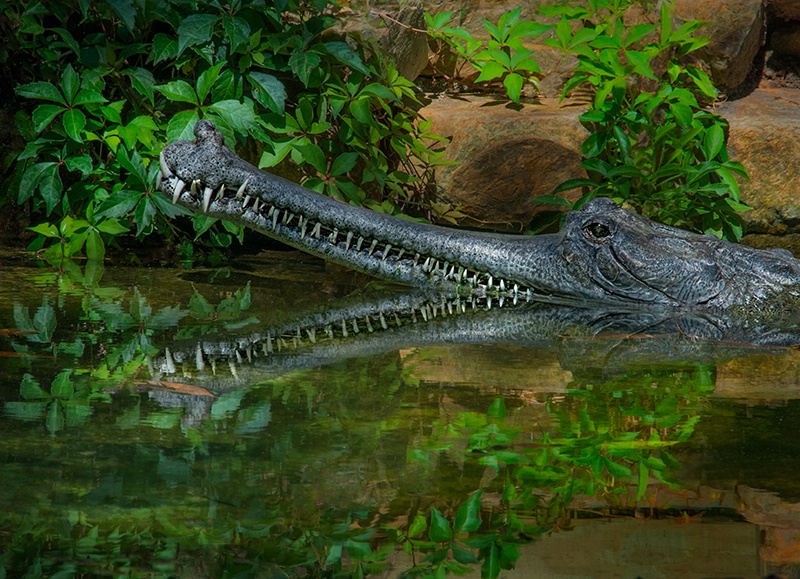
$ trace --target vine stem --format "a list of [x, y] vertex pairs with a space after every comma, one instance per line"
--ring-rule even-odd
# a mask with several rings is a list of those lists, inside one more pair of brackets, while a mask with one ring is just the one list
[[370, 13], [374, 14], [382, 19], [387, 20], [400, 26], [408, 30], [418, 33], [428, 34], [428, 30], [419, 29], [402, 22], [398, 20], [386, 13], [375, 9], [371, 8]]

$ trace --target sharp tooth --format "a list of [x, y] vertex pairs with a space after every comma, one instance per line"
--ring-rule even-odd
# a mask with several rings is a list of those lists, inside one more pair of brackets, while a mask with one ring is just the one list
[[243, 357], [241, 353], [238, 348], [233, 352], [235, 353], [236, 361], [240, 364], [244, 363], [243, 362]]
[[405, 248], [401, 248], [398, 253], [397, 260], [400, 261], [405, 252]]
[[308, 336], [308, 337], [312, 344], [316, 343], [316, 329], [312, 328], [313, 329], [307, 329], [306, 332]]
[[372, 326], [371, 321], [369, 316], [365, 316], [365, 320], [367, 329], [370, 333], [374, 332], [374, 330]]
[[499, 285], [500, 291], [503, 291], [503, 293], [506, 289], [504, 279], [501, 279]]
[[261, 203], [261, 200], [257, 197], [254, 202], [253, 208], [253, 212], [256, 213], [260, 212], [259, 211], [259, 207]]
[[250, 179], [246, 179], [241, 185], [238, 189], [236, 195], [236, 199], [241, 199], [248, 185]]
[[357, 240], [356, 247], [356, 251], [361, 251], [362, 245], [364, 241], [364, 239], [362, 236], [358, 236], [360, 237]]
[[301, 217], [300, 221], [301, 229], [301, 239], [305, 237], [307, 226], [307, 220], [306, 220]]
[[513, 290], [514, 295], [517, 296], [519, 292], [519, 285], [517, 284], [515, 284]]
[[399, 316], [396, 314], [394, 314], [395, 322], [396, 326], [399, 327], [401, 326], [401, 322]]
[[197, 195], [200, 184], [201, 183], [199, 179], [195, 180], [193, 180], [191, 184], [190, 191], [193, 196]]
[[382, 329], [386, 330], [388, 327], [385, 319], [383, 313], [379, 313], [379, 319]]
[[159, 155], [160, 169], [162, 174], [164, 178], [168, 178], [173, 176], [174, 174], [171, 170], [167, 164], [165, 159], [163, 150]]
[[493, 284], [493, 279], [492, 275], [489, 275], [488, 278], [488, 285], [487, 283], [488, 288], [492, 288]]
[[321, 235], [321, 224], [319, 221], [315, 226], [312, 231], [312, 236], [316, 238], [316, 239], [320, 239]]
[[424, 321], [427, 322], [428, 318], [427, 305], [420, 307], [420, 312], [422, 316]]
[[346, 238], [346, 245], [345, 250], [349, 250], [354, 234], [352, 231], [348, 231]]
[[235, 363], [233, 359], [229, 359], [229, 366], [231, 373], [234, 378], [238, 380], [238, 372]]
[[284, 225], [288, 225], [291, 221], [294, 216], [290, 211], [286, 211], [284, 212], [283, 223]]
[[180, 179], [178, 179], [173, 195], [173, 203], [176, 204], [180, 197], [180, 195], [183, 191], [186, 185], [186, 183]]
[[490, 310], [492, 307], [492, 297], [490, 296], [488, 296], [487, 301], [487, 310]]
[[268, 212], [268, 213], [267, 217], [271, 218], [273, 215], [275, 211], [275, 207], [273, 206], [271, 206]]
[[466, 279], [467, 275], [467, 269], [462, 266], [460, 266], [458, 276], [459, 280], [463, 281]]
[[329, 237], [330, 244], [331, 243], [335, 245], [337, 243], [338, 239], [338, 229], [336, 228], [335, 227]]
[[413, 261], [414, 266], [417, 266], [420, 258], [421, 257], [419, 253], [415, 253], [415, 255]]
[[526, 301], [530, 301], [532, 297], [531, 291], [532, 290], [528, 289], [526, 291]]
[[325, 326], [324, 330], [326, 334], [330, 339], [334, 339], [334, 335], [332, 325], [328, 324], [330, 325]]
[[503, 308], [505, 297], [501, 295], [499, 298], [499, 307]]
[[280, 214], [280, 210], [276, 209], [272, 217], [272, 227], [274, 231], [276, 229]]
[[371, 256], [375, 249], [379, 240], [376, 239], [372, 241], [372, 242], [369, 249], [368, 254], [369, 255]]
[[224, 195], [225, 188], [225, 184], [222, 184], [219, 189], [216, 196], [216, 200], [220, 200], [223, 199]]
[[451, 266], [449, 271], [446, 276], [446, 278], [450, 279], [453, 278], [455, 271], [455, 266]]
[[354, 319], [352, 320], [353, 332], [356, 334], [360, 333], [360, 329], [359, 327], [356, 319]]
[[211, 199], [213, 194], [213, 190], [210, 186], [206, 186], [203, 193], [203, 212], [207, 212], [210, 205]]
[[205, 367], [205, 362], [203, 356], [201, 347], [198, 342], [196, 349], [196, 366], [198, 370], [202, 371]]
[[382, 260], [386, 260], [392, 247], [392, 245], [387, 243], [383, 251]]
[[345, 320], [342, 320], [341, 324], [342, 326], [342, 334], [344, 338], [348, 337], [348, 333]]
[[431, 259], [429, 256], [425, 261], [423, 265], [423, 271], [428, 272], [430, 269]]
[[249, 195], [245, 195], [242, 202], [242, 210], [246, 209], [246, 208], [249, 203], [251, 199], [251, 196]]

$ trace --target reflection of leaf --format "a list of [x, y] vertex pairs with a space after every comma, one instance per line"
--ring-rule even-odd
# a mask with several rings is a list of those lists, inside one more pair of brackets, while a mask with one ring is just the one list
[[23, 377], [23, 379], [20, 385], [20, 394], [23, 399], [27, 401], [40, 400], [49, 400], [52, 396], [42, 389], [32, 375], [26, 373]]
[[271, 420], [271, 405], [270, 401], [266, 401], [259, 405], [251, 408], [246, 408], [239, 412], [239, 423], [234, 431], [238, 434], [253, 434], [259, 432], [268, 426]]
[[432, 541], [439, 542], [449, 541], [452, 537], [452, 530], [448, 521], [435, 507], [431, 507], [431, 526], [429, 536]]
[[247, 391], [243, 390], [235, 390], [221, 395], [213, 404], [211, 408], [210, 415], [213, 420], [219, 420], [231, 415], [239, 408], [242, 399]]
[[481, 523], [480, 510], [482, 491], [478, 491], [465, 501], [462, 504], [458, 509], [454, 524], [455, 531], [475, 532], [478, 529]]
[[5, 413], [10, 416], [17, 419], [31, 421], [40, 419], [47, 407], [48, 402], [23, 402], [13, 401], [11, 402], [6, 402], [4, 406]]

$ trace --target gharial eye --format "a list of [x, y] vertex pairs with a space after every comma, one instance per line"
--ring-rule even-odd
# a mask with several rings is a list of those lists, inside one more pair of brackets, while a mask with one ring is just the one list
[[598, 240], [606, 238], [611, 236], [611, 231], [609, 227], [601, 223], [595, 222], [590, 222], [583, 227], [584, 232], [590, 237]]

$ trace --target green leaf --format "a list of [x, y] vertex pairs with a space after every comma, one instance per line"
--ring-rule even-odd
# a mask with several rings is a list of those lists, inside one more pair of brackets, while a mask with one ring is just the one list
[[56, 166], [55, 162], [43, 162], [29, 166], [25, 171], [20, 181], [18, 199], [19, 204], [23, 203], [32, 196], [36, 188], [39, 184], [45, 171], [49, 168]]
[[62, 121], [65, 131], [70, 138], [78, 142], [83, 142], [81, 132], [86, 124], [86, 118], [82, 111], [78, 109], [69, 109], [63, 114]]
[[295, 50], [289, 58], [289, 65], [292, 71], [301, 81], [306, 86], [308, 86], [311, 73], [318, 68], [321, 62], [321, 58], [318, 54], [301, 50]]
[[230, 52], [235, 53], [240, 46], [248, 41], [251, 34], [251, 29], [249, 23], [243, 18], [236, 16], [229, 16], [225, 15], [222, 22], [225, 35], [230, 44]]
[[155, 79], [151, 71], [146, 69], [137, 67], [137, 68], [128, 69], [126, 73], [130, 78], [132, 86], [136, 92], [148, 99], [152, 105], [154, 102], [154, 97]]
[[332, 163], [330, 174], [333, 176], [340, 176], [351, 170], [355, 165], [359, 157], [359, 153], [350, 151], [340, 154]]
[[98, 262], [102, 262], [105, 254], [105, 245], [98, 231], [92, 229], [88, 231], [88, 235], [86, 241], [86, 257], [90, 260]]
[[642, 500], [642, 499], [646, 493], [649, 482], [649, 470], [642, 461], [639, 465], [638, 476], [636, 499], [638, 501]]
[[437, 542], [442, 542], [449, 541], [452, 537], [452, 530], [448, 521], [435, 507], [431, 507], [431, 516], [429, 536], [430, 540]]
[[196, 91], [198, 98], [198, 102], [202, 105], [219, 76], [220, 69], [224, 66], [225, 62], [224, 61], [204, 71], [199, 77], [196, 84]]
[[710, 161], [716, 158], [723, 149], [725, 141], [724, 130], [719, 125], [715, 124], [706, 130], [703, 143], [703, 150], [707, 161]]
[[508, 96], [514, 103], [519, 103], [521, 92], [524, 82], [524, 78], [520, 75], [516, 73], [510, 73], [505, 77], [503, 81]]
[[489, 61], [482, 66], [480, 74], [475, 80], [476, 83], [485, 82], [493, 80], [500, 77], [507, 72], [507, 68], [498, 63], [493, 61]]
[[501, 570], [499, 552], [496, 544], [492, 543], [487, 550], [481, 552], [485, 552], [485, 557], [481, 569], [481, 577], [493, 579], [499, 576]]
[[93, 166], [90, 154], [84, 153], [82, 154], [73, 155], [64, 159], [64, 164], [69, 171], [80, 171], [83, 177], [87, 177], [91, 173]]
[[398, 100], [395, 94], [386, 86], [379, 83], [371, 83], [366, 86], [359, 92], [359, 96], [363, 96], [367, 95], [371, 96], [375, 96], [381, 99], [386, 100], [394, 101]]
[[154, 87], [157, 90], [170, 100], [174, 101], [187, 102], [199, 106], [199, 102], [196, 93], [189, 83], [180, 79], [178, 80], [172, 81], [164, 85], [158, 85]]
[[41, 104], [32, 112], [32, 120], [34, 124], [34, 130], [38, 133], [45, 129], [59, 114], [65, 110], [65, 107], [59, 105], [45, 104]]
[[427, 529], [427, 519], [423, 513], [417, 512], [413, 521], [409, 528], [408, 535], [409, 538], [413, 538], [418, 536], [422, 533]]
[[71, 65], [68, 65], [63, 71], [61, 79], [61, 88], [69, 105], [73, 105], [75, 98], [80, 87], [80, 78]]
[[39, 190], [45, 203], [46, 213], [48, 216], [61, 199], [61, 194], [63, 189], [63, 185], [58, 172], [58, 167], [53, 163], [42, 173], [39, 185]]
[[482, 491], [478, 491], [472, 495], [465, 501], [461, 505], [458, 509], [454, 523], [454, 527], [455, 531], [473, 532], [477, 531], [481, 523], [480, 511]]
[[189, 47], [210, 42], [214, 25], [217, 22], [218, 16], [209, 14], [192, 14], [182, 20], [178, 28], [178, 55], [182, 54], [185, 49]]
[[638, 51], [632, 50], [626, 50], [625, 54], [630, 64], [632, 65], [635, 72], [640, 75], [657, 81], [657, 79], [651, 68], [648, 56]]
[[157, 33], [153, 39], [153, 46], [151, 54], [153, 60], [153, 64], [157, 64], [164, 60], [177, 58], [178, 54], [178, 40], [163, 33]]
[[135, 28], [135, 21], [136, 11], [133, 4], [133, 0], [109, 0], [109, 3], [114, 11], [120, 18], [124, 25], [129, 31], [133, 31]]
[[136, 235], [139, 236], [145, 231], [149, 232], [152, 226], [153, 220], [157, 212], [155, 206], [150, 198], [144, 195], [140, 202], [136, 206], [134, 213], [134, 220], [137, 226], [137, 231]]
[[284, 84], [274, 76], [269, 74], [258, 72], [252, 72], [248, 74], [248, 78], [253, 88], [253, 95], [260, 104], [279, 115], [283, 115], [285, 111], [285, 103], [287, 96], [286, 90]]
[[348, 107], [351, 114], [359, 123], [366, 125], [371, 125], [373, 121], [370, 100], [367, 98], [361, 98], [352, 101]]
[[21, 96], [27, 98], [53, 101], [66, 106], [67, 104], [62, 94], [55, 86], [50, 83], [40, 81], [30, 83], [17, 87], [15, 92]]
[[366, 68], [361, 58], [356, 49], [355, 49], [345, 42], [337, 41], [324, 43], [323, 46], [327, 52], [334, 56], [339, 61], [352, 69], [368, 76], [371, 72]]
[[33, 227], [29, 227], [28, 229], [46, 237], [51, 238], [57, 238], [60, 236], [58, 230], [55, 225], [48, 223], [42, 223]]
[[311, 164], [319, 173], [324, 174], [326, 173], [326, 158], [324, 153], [320, 147], [313, 143], [309, 142], [302, 144], [296, 144], [294, 148], [301, 156], [301, 160], [302, 162]]
[[193, 130], [196, 123], [199, 119], [198, 111], [191, 110], [178, 113], [172, 116], [167, 127], [167, 141], [172, 142], [178, 140], [192, 140], [194, 137]]
[[224, 120], [225, 124], [241, 134], [246, 134], [257, 125], [255, 114], [252, 107], [252, 101], [245, 103], [230, 99], [213, 103], [208, 107], [208, 111], [216, 114]]
[[113, 193], [97, 207], [94, 214], [95, 218], [119, 218], [128, 214], [139, 201], [142, 195], [141, 192], [124, 189], [122, 189]]
[[109, 218], [111, 219], [106, 219], [97, 224], [97, 229], [102, 232], [112, 235], [117, 235], [129, 231], [129, 228], [121, 224], [114, 218]]
[[689, 106], [679, 103], [670, 103], [669, 107], [679, 126], [685, 129], [691, 127], [693, 116], [693, 111]]

